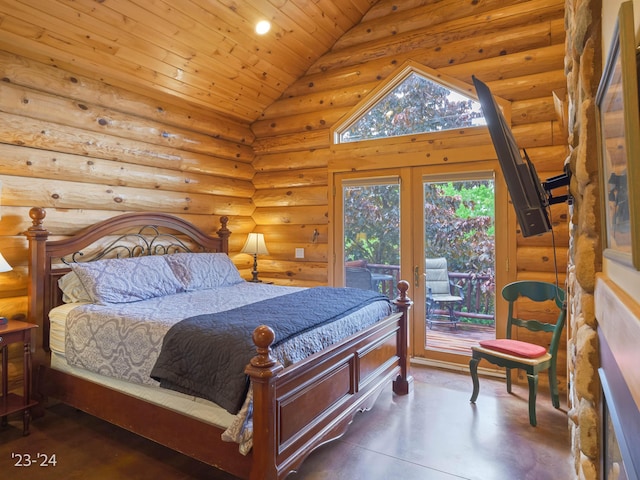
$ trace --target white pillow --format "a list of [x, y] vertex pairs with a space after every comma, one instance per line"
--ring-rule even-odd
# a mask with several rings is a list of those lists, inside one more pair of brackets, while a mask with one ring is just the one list
[[236, 284], [244, 281], [240, 275], [240, 273], [226, 253], [177, 253], [164, 256], [165, 260], [181, 283], [186, 291], [193, 291], [214, 288]]
[[58, 285], [63, 294], [62, 299], [64, 303], [93, 302], [90, 296], [87, 292], [84, 286], [75, 272], [71, 271], [61, 277], [58, 281]]
[[183, 292], [184, 288], [161, 256], [144, 256], [140, 257], [100, 260], [91, 262], [71, 264], [72, 269], [77, 275], [93, 302], [97, 304], [126, 303]]

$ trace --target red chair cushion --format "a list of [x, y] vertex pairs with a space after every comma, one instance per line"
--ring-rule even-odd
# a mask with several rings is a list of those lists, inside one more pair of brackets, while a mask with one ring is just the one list
[[547, 352], [544, 347], [526, 342], [510, 339], [497, 339], [493, 340], [485, 340], [478, 342], [482, 347], [511, 355], [528, 358], [537, 358], [542, 356]]

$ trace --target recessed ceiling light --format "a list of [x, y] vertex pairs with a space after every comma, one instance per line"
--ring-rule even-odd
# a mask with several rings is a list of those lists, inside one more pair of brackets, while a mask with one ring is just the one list
[[257, 23], [255, 29], [256, 33], [260, 35], [264, 35], [265, 34], [270, 30], [271, 26], [270, 22], [266, 20], [262, 20]]

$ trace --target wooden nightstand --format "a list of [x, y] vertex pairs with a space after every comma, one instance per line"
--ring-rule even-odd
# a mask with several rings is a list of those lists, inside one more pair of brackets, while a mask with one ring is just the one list
[[[7, 425], [7, 415], [23, 411], [23, 435], [29, 435], [30, 408], [38, 403], [31, 400], [31, 335], [32, 329], [37, 328], [37, 325], [15, 320], [9, 320], [7, 324], [0, 325], [0, 350], [2, 357], [2, 373], [1, 384], [2, 388], [0, 400], [0, 423], [3, 427]], [[23, 372], [23, 396], [8, 392], [8, 344], [22, 342], [24, 351]]]

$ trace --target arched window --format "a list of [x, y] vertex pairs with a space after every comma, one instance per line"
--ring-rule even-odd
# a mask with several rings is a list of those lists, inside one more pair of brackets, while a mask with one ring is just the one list
[[437, 72], [409, 63], [396, 76], [368, 98], [364, 103], [334, 130], [334, 143], [346, 143], [422, 133], [436, 132], [485, 125], [479, 102], [465, 93], [463, 89], [441, 81]]

